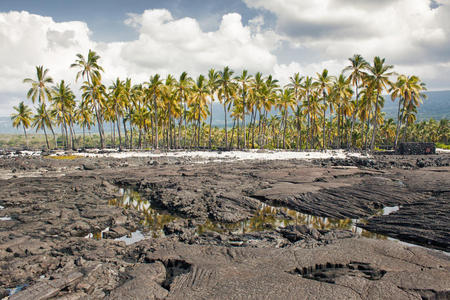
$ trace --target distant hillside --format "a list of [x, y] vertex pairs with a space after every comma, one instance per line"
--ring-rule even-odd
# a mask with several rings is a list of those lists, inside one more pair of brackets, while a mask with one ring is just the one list
[[[419, 108], [417, 118], [419, 120], [426, 120], [432, 118], [436, 120], [445, 119], [450, 119], [450, 91], [431, 91], [425, 93], [427, 97]], [[383, 109], [387, 116], [396, 119], [397, 115], [398, 105], [398, 100], [392, 103], [390, 96], [386, 96], [385, 105]]]
[[[418, 120], [428, 119], [432, 118], [436, 120], [445, 119], [450, 119], [450, 91], [432, 91], [425, 93], [428, 97], [419, 108], [418, 113]], [[4, 134], [8, 133], [13, 134], [15, 133], [22, 134], [22, 129], [16, 129], [12, 127], [10, 117], [4, 116], [0, 118], [0, 134]], [[224, 117], [223, 106], [218, 103], [214, 103], [213, 108], [213, 126], [217, 126], [221, 127], [224, 126]], [[398, 106], [398, 102], [392, 102], [390, 97], [386, 96], [385, 105], [382, 111], [386, 112], [387, 117], [396, 119]], [[228, 126], [232, 127], [232, 121], [228, 120]], [[105, 130], [109, 130], [109, 126], [105, 126]], [[34, 133], [34, 129], [32, 129], [27, 131]], [[91, 132], [97, 132], [94, 127]], [[81, 132], [80, 128], [75, 131]]]

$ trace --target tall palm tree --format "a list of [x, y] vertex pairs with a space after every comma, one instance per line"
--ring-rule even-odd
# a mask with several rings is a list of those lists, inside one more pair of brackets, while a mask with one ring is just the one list
[[68, 84], [64, 84], [66, 83], [62, 79], [60, 83], [53, 87], [52, 91], [53, 101], [53, 105], [57, 114], [58, 118], [61, 122], [64, 129], [66, 141], [67, 148], [69, 144], [69, 132], [72, 136], [72, 140], [71, 144], [72, 148], [74, 147], [73, 140], [73, 135], [71, 129], [72, 112], [75, 105], [75, 101], [74, 100], [75, 96], [71, 90]]
[[326, 125], [326, 117], [327, 101], [327, 97], [331, 92], [331, 91], [333, 84], [334, 77], [328, 75], [328, 71], [329, 70], [325, 69], [321, 73], [317, 73], [317, 77], [316, 79], [318, 88], [323, 97], [324, 110], [323, 115], [323, 140], [322, 149], [325, 149], [326, 145], [325, 141]]
[[41, 103], [37, 108], [36, 114], [33, 117], [33, 122], [32, 127], [36, 127], [36, 132], [39, 130], [43, 130], [45, 135], [47, 149], [49, 149], [49, 144], [46, 132], [46, 127], [50, 127], [52, 122], [51, 116], [47, 111], [44, 103]]
[[96, 111], [97, 122], [99, 134], [100, 138], [101, 148], [104, 148], [103, 134], [104, 134], [102, 117], [98, 102], [102, 99], [96, 99], [96, 95], [98, 96], [101, 91], [101, 73], [99, 73], [104, 71], [98, 62], [100, 57], [96, 52], [89, 49], [87, 59], [81, 54], [76, 54], [77, 60], [76, 58], [75, 63], [71, 64], [70, 68], [78, 68], [79, 70], [76, 75], [76, 82], [81, 77], [86, 80], [85, 86], [90, 87], [84, 90], [88, 90], [91, 94], [90, 96], [94, 104], [94, 108]]
[[293, 93], [293, 90], [289, 88], [286, 88], [282, 91], [280, 91], [280, 96], [277, 105], [280, 109], [281, 112], [282, 110], [283, 120], [283, 141], [282, 139], [283, 147], [284, 150], [286, 147], [285, 143], [286, 135], [288, 110], [293, 108], [296, 104], [296, 100]]
[[377, 123], [379, 100], [380, 94], [385, 90], [387, 90], [392, 84], [389, 79], [389, 76], [393, 75], [393, 72], [389, 72], [394, 66], [385, 64], [385, 58], [381, 59], [380, 57], [376, 56], [374, 59], [373, 66], [369, 66], [368, 71], [369, 69], [370, 79], [374, 85], [374, 89], [377, 94], [375, 106], [375, 112], [374, 121], [375, 119], [370, 149], [373, 150], [377, 131]]
[[81, 125], [83, 133], [83, 148], [87, 147], [86, 146], [85, 139], [85, 131], [86, 127], [89, 131], [94, 123], [93, 117], [92, 110], [87, 103], [81, 101], [78, 107], [75, 111], [75, 120], [76, 118], [78, 124]]
[[[343, 71], [344, 72], [350, 71], [351, 72], [349, 76], [350, 79], [355, 88], [356, 100], [356, 104], [355, 109], [352, 116], [352, 120], [351, 131], [350, 136], [353, 136], [353, 132], [354, 128], [355, 118], [358, 112], [357, 110], [359, 106], [359, 94], [358, 89], [363, 80], [367, 75], [365, 71], [370, 67], [369, 63], [359, 54], [355, 54], [353, 57], [348, 59], [350, 62], [350, 66], [345, 67]], [[347, 147], [351, 146], [348, 143]]]
[[203, 75], [199, 75], [197, 79], [192, 88], [193, 93], [192, 98], [193, 109], [192, 110], [194, 118], [197, 122], [197, 148], [201, 147], [200, 146], [201, 122], [201, 118], [202, 119], [206, 118], [207, 111], [206, 113], [205, 109], [207, 106], [207, 99], [209, 92], [206, 79]]
[[161, 91], [161, 95], [164, 103], [166, 107], [168, 118], [167, 117], [168, 129], [168, 145], [167, 143], [168, 148], [173, 148], [174, 144], [172, 133], [172, 118], [175, 114], [176, 117], [180, 112], [176, 91], [176, 80], [173, 76], [169, 74], [166, 79]]
[[13, 107], [16, 112], [16, 113], [12, 114], [11, 117], [13, 127], [17, 128], [20, 126], [24, 127], [23, 128], [24, 134], [26, 142], [26, 146], [28, 147], [28, 141], [26, 131], [27, 128], [29, 128], [32, 120], [32, 112], [30, 108], [28, 106], [24, 105], [24, 101], [20, 102], [18, 106]]
[[102, 67], [98, 63], [99, 59], [101, 58], [96, 52], [89, 49], [87, 59], [81, 54], [76, 54], [77, 58], [74, 63], [69, 67], [81, 69], [77, 73], [76, 78], [76, 82], [80, 77], [85, 78], [85, 80], [89, 82], [94, 78], [92, 77], [101, 78], [101, 73], [99, 73], [104, 71]]
[[[252, 110], [251, 120], [250, 121], [252, 129], [252, 150], [254, 147], [254, 140], [256, 123], [256, 119], [257, 113], [259, 113], [260, 119], [261, 124], [261, 108], [263, 103], [262, 99], [263, 93], [265, 87], [265, 83], [262, 72], [257, 72], [254, 77], [254, 80], [251, 82], [250, 87], [251, 94], [250, 95], [251, 104], [250, 106]], [[253, 118], [253, 123], [252, 121]]]
[[[348, 108], [348, 103], [353, 95], [353, 92], [350, 86], [351, 78], [346, 78], [344, 74], [340, 74], [335, 83], [333, 87], [332, 96], [337, 107], [338, 125], [338, 146], [341, 147], [342, 145], [341, 122], [341, 116], [344, 115], [342, 107]], [[349, 112], [347, 108], [346, 114]]]
[[224, 109], [225, 125], [225, 148], [229, 147], [228, 146], [228, 142], [227, 121], [227, 106], [231, 106], [231, 98], [233, 97], [235, 90], [234, 82], [232, 76], [235, 72], [228, 67], [227, 65], [223, 70], [219, 72], [219, 78], [218, 83], [220, 87], [220, 93], [219, 100], [223, 105]]
[[82, 97], [83, 101], [87, 103], [89, 106], [94, 108], [100, 140], [100, 147], [104, 149], [104, 142], [103, 119], [103, 110], [105, 107], [105, 86], [101, 83], [100, 78], [96, 77], [92, 77], [90, 81], [85, 81], [81, 88], [82, 92]]
[[208, 80], [207, 85], [210, 101], [210, 110], [209, 131], [209, 148], [212, 149], [212, 141], [211, 134], [212, 128], [213, 108], [213, 104], [219, 85], [219, 81], [218, 83], [219, 77], [219, 73], [214, 70], [215, 69], [210, 69], [208, 72]]
[[[49, 102], [51, 99], [51, 92], [49, 84], [53, 83], [53, 79], [48, 74], [49, 70], [44, 68], [43, 66], [36, 66], [36, 75], [37, 81], [30, 78], [27, 78], [22, 81], [25, 83], [31, 83], [31, 87], [27, 93], [27, 98], [32, 100], [33, 103], [35, 103], [37, 98], [41, 109], [43, 109], [43, 113], [47, 113], [46, 106], [46, 97]], [[53, 131], [52, 122], [48, 123], [45, 123], [43, 127], [46, 141], [48, 140], [46, 131], [44, 126], [48, 126], [51, 130], [54, 138], [56, 148], [56, 136]], [[49, 150], [49, 143], [47, 142], [47, 146]]]
[[301, 112], [301, 100], [302, 84], [304, 77], [299, 74], [300, 73], [295, 73], [294, 76], [289, 77], [290, 82], [287, 86], [292, 89], [294, 93], [294, 98], [297, 104], [297, 109], [295, 113], [297, 118], [297, 144], [296, 142], [297, 152], [301, 147], [301, 122], [300, 118]]
[[317, 84], [313, 79], [312, 77], [308, 76], [307, 76], [304, 81], [302, 86], [303, 94], [304, 92], [306, 98], [305, 102], [303, 106], [306, 106], [308, 109], [306, 110], [307, 116], [307, 132], [308, 136], [306, 144], [307, 149], [309, 144], [310, 145], [312, 140], [312, 136], [310, 131], [311, 115], [311, 111], [309, 108], [310, 104], [310, 97], [314, 91], [317, 85]]
[[155, 74], [155, 75], [150, 77], [150, 81], [148, 83], [148, 91], [153, 103], [154, 122], [155, 130], [155, 138], [154, 149], [158, 149], [159, 144], [158, 133], [159, 128], [158, 127], [158, 102], [161, 95], [163, 83], [159, 74]]
[[119, 149], [122, 149], [122, 142], [120, 126], [120, 118], [122, 117], [124, 108], [125, 107], [126, 97], [124, 89], [124, 84], [118, 77], [114, 83], [110, 86], [112, 104], [111, 102], [111, 108], [112, 108], [115, 115], [118, 134], [119, 140]]
[[[187, 105], [187, 94], [192, 85], [193, 79], [188, 76], [187, 72], [182, 72], [176, 84], [177, 92], [177, 96], [179, 97], [183, 107], [183, 111], [179, 125], [180, 127], [184, 119], [184, 129], [183, 148], [186, 148], [187, 136], [187, 119], [186, 121], [187, 108], [186, 103]], [[179, 132], [180, 134], [180, 129]], [[179, 138], [180, 140], [180, 135]]]
[[242, 117], [243, 127], [244, 137], [243, 146], [245, 149], [247, 144], [246, 139], [246, 125], [245, 121], [246, 109], [246, 97], [248, 92], [248, 88], [252, 81], [252, 76], [248, 74], [248, 70], [243, 70], [240, 76], [236, 76], [235, 79], [239, 84], [240, 86], [242, 98]]

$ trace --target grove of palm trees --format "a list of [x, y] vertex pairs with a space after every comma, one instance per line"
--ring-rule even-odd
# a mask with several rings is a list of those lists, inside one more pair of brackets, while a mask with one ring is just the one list
[[[87, 55], [77, 54], [73, 64], [69, 66], [74, 72], [75, 81], [82, 83], [78, 98], [70, 85], [62, 80], [58, 82], [51, 77], [51, 71], [42, 66], [36, 66], [36, 77], [23, 80], [30, 87], [27, 96], [36, 106], [36, 112], [32, 115], [29, 108], [22, 103], [12, 117], [14, 126], [22, 126], [24, 130], [31, 127], [44, 132], [47, 148], [86, 148], [85, 134], [95, 127], [98, 132], [98, 147], [118, 147], [122, 149], [278, 149], [373, 149], [386, 146], [397, 147], [398, 141], [427, 141], [447, 144], [449, 135], [448, 120], [416, 122], [417, 109], [425, 99], [426, 86], [418, 76], [397, 74], [392, 66], [380, 57], [375, 57], [372, 62], [367, 61], [360, 55], [354, 55], [340, 74], [332, 75], [325, 69], [320, 71], [313, 77], [296, 73], [291, 76], [288, 84], [283, 86], [277, 79], [259, 72], [252, 75], [245, 69], [239, 75], [227, 66], [222, 70], [210, 69], [207, 74], [192, 78], [185, 72], [163, 78], [158, 74], [150, 74], [147, 82], [135, 82], [130, 78], [118, 78], [113, 82], [106, 82], [101, 78], [105, 71], [100, 64], [101, 56], [90, 49]], [[382, 110], [386, 95], [398, 104], [397, 120], [386, 119]], [[223, 116], [213, 116], [213, 102], [223, 105]], [[224, 120], [223, 127], [213, 126], [213, 120], [218, 117]], [[57, 135], [60, 130], [63, 143], [57, 144]], [[76, 133], [76, 125], [83, 130], [81, 135]]]

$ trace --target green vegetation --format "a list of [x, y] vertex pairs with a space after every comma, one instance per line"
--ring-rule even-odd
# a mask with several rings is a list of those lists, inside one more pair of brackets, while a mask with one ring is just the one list
[[450, 145], [445, 144], [441, 143], [436, 143], [436, 147], [439, 148], [443, 149], [450, 150]]
[[[26, 96], [38, 105], [31, 121], [34, 128], [44, 131], [46, 148], [59, 147], [69, 148], [93, 146], [146, 149], [163, 147], [169, 149], [190, 148], [229, 149], [233, 148], [300, 149], [308, 148], [317, 149], [352, 147], [374, 150], [375, 145], [396, 145], [400, 140], [441, 142], [447, 144], [449, 132], [448, 120], [416, 122], [417, 109], [424, 99], [425, 84], [416, 76], [398, 75], [393, 72], [393, 66], [386, 63], [384, 58], [375, 57], [372, 65], [358, 54], [349, 59], [349, 65], [337, 76], [331, 76], [326, 68], [314, 77], [304, 77], [297, 73], [290, 77], [290, 83], [282, 87], [272, 75], [265, 76], [259, 72], [252, 76], [245, 70], [236, 76], [228, 66], [221, 71], [210, 69], [207, 76], [199, 75], [195, 81], [184, 71], [177, 80], [172, 74], [163, 79], [158, 73], [150, 76], [148, 82], [133, 84], [131, 79], [122, 80], [118, 78], [108, 88], [102, 81], [103, 68], [99, 64], [100, 56], [90, 49], [86, 58], [77, 53], [75, 62], [70, 66], [77, 69], [76, 80], [82, 79], [81, 99], [77, 99], [70, 87], [63, 80], [52, 86], [53, 80], [43, 66], [36, 67], [36, 80], [28, 78], [23, 81], [32, 85]], [[385, 99], [381, 95], [387, 92], [398, 104], [396, 121], [387, 119], [382, 111]], [[215, 100], [223, 104], [225, 128], [212, 127], [212, 104]], [[85, 131], [90, 130], [95, 124], [99, 135], [86, 137]], [[77, 135], [74, 130], [75, 123], [83, 129], [83, 135]], [[48, 141], [46, 127], [52, 132], [54, 143]], [[22, 125], [26, 135], [27, 123], [16, 121], [17, 126]], [[111, 135], [106, 135], [104, 127], [111, 125]], [[61, 128], [61, 135], [57, 138], [53, 128]], [[24, 111], [30, 109], [22, 103]]]
[[81, 156], [75, 155], [63, 155], [61, 156], [46, 156], [45, 158], [60, 160], [72, 160], [76, 159], [81, 158]]

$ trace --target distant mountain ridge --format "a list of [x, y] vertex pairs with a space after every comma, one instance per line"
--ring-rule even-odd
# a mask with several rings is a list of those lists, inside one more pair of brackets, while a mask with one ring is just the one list
[[[445, 119], [450, 119], [450, 90], [446, 91], [433, 91], [425, 92], [428, 98], [425, 100], [419, 108], [417, 118], [419, 120], [426, 120], [432, 118], [436, 120]], [[22, 128], [17, 129], [13, 128], [10, 117], [6, 116], [0, 116], [0, 134], [22, 134]], [[394, 103], [389, 96], [385, 96], [385, 104], [383, 110], [386, 114], [386, 118], [392, 118], [396, 121], [398, 105], [397, 99]], [[221, 127], [224, 126], [224, 114], [222, 105], [218, 103], [213, 103], [213, 126], [217, 126]], [[232, 120], [228, 118], [228, 126], [232, 127]], [[35, 129], [29, 129], [27, 132], [34, 133]], [[95, 133], [97, 129], [93, 128], [91, 132]], [[110, 126], [105, 126], [106, 131]], [[77, 132], [81, 132], [81, 130], [76, 130]]]
[[[417, 119], [420, 120], [427, 120], [431, 118], [436, 120], [445, 119], [450, 119], [450, 91], [431, 91], [423, 93], [428, 96], [427, 97], [420, 106], [418, 110]], [[398, 100], [394, 102], [392, 101], [390, 96], [386, 96], [383, 110], [387, 116], [395, 119], [397, 118]]]

